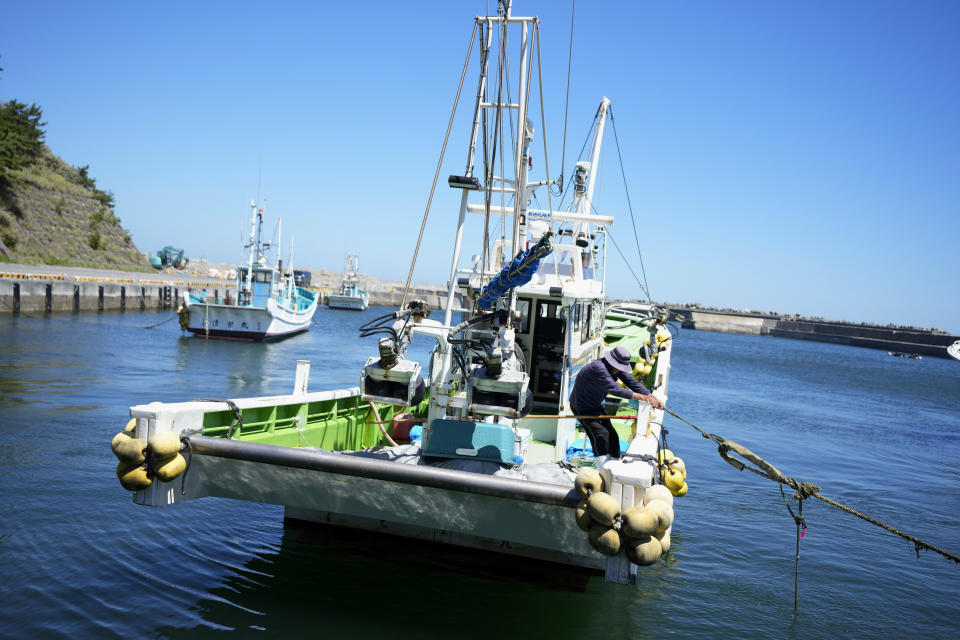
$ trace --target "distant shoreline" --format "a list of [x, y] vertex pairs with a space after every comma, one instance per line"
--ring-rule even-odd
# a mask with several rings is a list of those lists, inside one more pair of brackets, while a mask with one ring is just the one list
[[[0, 279], [6, 279], [4, 274], [62, 275], [85, 277], [132, 278], [139, 275], [152, 280], [166, 280], [199, 279], [209, 284], [228, 283], [228, 279], [209, 277], [208, 272], [236, 268], [235, 264], [211, 262], [203, 259], [193, 259], [186, 268], [178, 271], [130, 271], [105, 268], [73, 267], [57, 265], [37, 265], [13, 263], [0, 263]], [[696, 303], [682, 303], [656, 302], [657, 305], [679, 313], [699, 311], [710, 314], [791, 322], [802, 322], [880, 330], [915, 332], [941, 336], [951, 336], [949, 332], [940, 329], [890, 323], [884, 324], [865, 322], [853, 322], [805, 316], [799, 314], [731, 308], [722, 308]], [[339, 283], [341, 274], [324, 269], [302, 268], [312, 274], [312, 288], [323, 291], [334, 289]], [[383, 280], [364, 274], [360, 274], [361, 287], [371, 290], [385, 291], [404, 286], [402, 281]], [[429, 283], [414, 283], [410, 288], [433, 293], [446, 293], [446, 286]]]

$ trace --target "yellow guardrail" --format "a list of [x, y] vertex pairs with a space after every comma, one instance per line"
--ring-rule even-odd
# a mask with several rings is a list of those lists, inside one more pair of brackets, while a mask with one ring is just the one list
[[63, 280], [67, 277], [63, 274], [32, 274], [22, 273], [0, 272], [0, 279], [20, 279], [43, 280]]
[[93, 276], [73, 276], [73, 280], [77, 282], [87, 282], [110, 283], [128, 283], [132, 284], [136, 282], [131, 278], [117, 278]]
[[150, 280], [143, 279], [139, 280], [139, 284], [148, 284], [163, 285], [168, 286], [173, 285], [182, 286], [186, 284], [184, 281], [178, 281], [156, 280]]

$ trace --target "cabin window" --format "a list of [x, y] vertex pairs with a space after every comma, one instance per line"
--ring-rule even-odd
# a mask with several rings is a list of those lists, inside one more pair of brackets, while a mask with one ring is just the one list
[[529, 332], [530, 322], [530, 313], [531, 299], [519, 298], [516, 301], [516, 310], [520, 312], [522, 315], [519, 327], [517, 330], [519, 334], [526, 334]]
[[271, 283], [271, 271], [254, 271], [254, 281], [260, 283]]
[[572, 330], [572, 334], [575, 335], [580, 331], [581, 325], [581, 313], [582, 303], [577, 303], [572, 307], [573, 317]]
[[585, 342], [592, 336], [592, 329], [591, 325], [593, 304], [586, 304], [584, 307], [584, 316], [582, 324], [581, 342]]

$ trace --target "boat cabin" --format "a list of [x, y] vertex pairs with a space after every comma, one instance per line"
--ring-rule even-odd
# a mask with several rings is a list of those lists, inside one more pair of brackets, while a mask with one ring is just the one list
[[238, 306], [266, 307], [274, 289], [279, 285], [279, 271], [268, 267], [253, 267], [252, 278], [248, 275], [250, 271], [248, 267], [242, 266], [238, 268], [237, 278]]

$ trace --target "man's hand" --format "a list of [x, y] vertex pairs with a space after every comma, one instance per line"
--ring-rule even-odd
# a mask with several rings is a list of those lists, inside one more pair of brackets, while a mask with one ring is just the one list
[[633, 393], [633, 399], [646, 402], [650, 404], [653, 408], [658, 409], [664, 409], [664, 405], [660, 399], [651, 394], [649, 395], [644, 395], [637, 393]]

